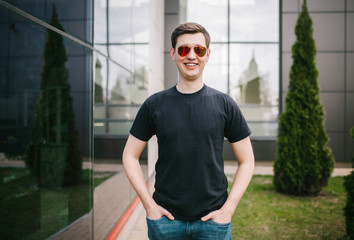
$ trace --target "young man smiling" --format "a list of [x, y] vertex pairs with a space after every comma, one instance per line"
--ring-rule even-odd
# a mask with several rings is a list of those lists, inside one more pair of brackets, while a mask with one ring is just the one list
[[[171, 39], [172, 46], [170, 50], [171, 58], [175, 62], [179, 72], [178, 83], [173, 87], [150, 96], [141, 107], [131, 129], [123, 154], [123, 162], [126, 173], [131, 183], [139, 196], [146, 211], [149, 238], [153, 240], [184, 239], [198, 239], [227, 240], [231, 239], [231, 218], [253, 175], [254, 163], [253, 151], [249, 137], [250, 131], [240, 110], [233, 99], [227, 95], [205, 85], [203, 81], [203, 70], [210, 57], [210, 36], [204, 27], [195, 23], [186, 23], [178, 26], [172, 34]], [[158, 158], [155, 169], [156, 173], [155, 191], [152, 198], [146, 186], [139, 162], [139, 157], [149, 139], [156, 134], [158, 141]], [[224, 164], [222, 156], [224, 137], [228, 139], [238, 161], [238, 167], [229, 195], [227, 191], [228, 183], [224, 171]]]

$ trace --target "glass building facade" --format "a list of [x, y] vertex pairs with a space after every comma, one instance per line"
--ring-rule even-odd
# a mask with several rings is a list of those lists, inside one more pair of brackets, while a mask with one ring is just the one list
[[0, 67], [0, 166], [0, 239], [45, 239], [58, 236], [79, 223], [83, 229], [81, 234], [89, 239], [92, 235], [93, 183], [92, 155], [93, 151], [92, 112], [92, 84], [93, 34], [92, 30], [93, 10], [91, 1], [0, 1], [0, 30], [1, 34]]
[[147, 82], [148, 53], [149, 35], [148, 27], [149, 1], [110, 1], [103, 0], [99, 1], [95, 1], [95, 47], [110, 58], [104, 58], [98, 55], [95, 61], [95, 125], [95, 136], [127, 136], [131, 125], [134, 119], [139, 107], [148, 95]]
[[[189, 0], [185, 2], [186, 20], [201, 23], [209, 32], [211, 36], [211, 58], [205, 71], [204, 78], [206, 84], [228, 94], [235, 99], [242, 110], [251, 128], [253, 137], [274, 138], [277, 134], [277, 119], [279, 111], [279, 0], [222, 0], [218, 1], [198, 0]], [[210, 21], [211, 17], [216, 20]]]
[[[0, 72], [0, 165], [1, 195], [0, 202], [1, 239], [103, 239], [108, 236], [136, 195], [125, 177], [120, 158], [129, 129], [139, 107], [148, 94], [147, 76], [149, 35], [149, 1], [42, 1], [0, 1], [0, 27], [1, 31]], [[147, 172], [146, 151], [142, 166], [145, 176]]]

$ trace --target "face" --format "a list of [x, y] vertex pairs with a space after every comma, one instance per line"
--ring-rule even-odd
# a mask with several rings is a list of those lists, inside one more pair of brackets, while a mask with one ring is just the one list
[[[180, 80], [191, 81], [202, 80], [202, 75], [205, 65], [209, 59], [210, 49], [206, 49], [206, 54], [202, 57], [197, 55], [199, 49], [194, 50], [196, 46], [201, 46], [206, 48], [205, 36], [201, 33], [197, 33], [195, 34], [183, 34], [177, 38], [176, 49], [172, 48], [171, 47], [170, 52], [172, 59], [176, 64], [179, 71], [179, 76]], [[187, 46], [191, 48], [187, 55], [182, 56], [178, 53], [178, 49], [182, 46]]]

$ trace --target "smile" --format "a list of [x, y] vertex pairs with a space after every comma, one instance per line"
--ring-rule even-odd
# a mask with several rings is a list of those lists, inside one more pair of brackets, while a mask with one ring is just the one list
[[196, 63], [185, 63], [186, 66], [193, 67], [199, 65]]

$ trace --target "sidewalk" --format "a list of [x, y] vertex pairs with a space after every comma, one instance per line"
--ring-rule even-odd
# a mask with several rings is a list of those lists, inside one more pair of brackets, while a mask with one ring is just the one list
[[[119, 236], [118, 236], [117, 240], [148, 240], [147, 233], [146, 216], [145, 211], [141, 203], [139, 204]], [[267, 161], [257, 161], [255, 166], [254, 175], [273, 175], [273, 162]], [[333, 172], [331, 176], [344, 176], [349, 175], [352, 170], [350, 162], [337, 162]], [[236, 161], [225, 161], [225, 172], [227, 176], [234, 175], [237, 169]]]

